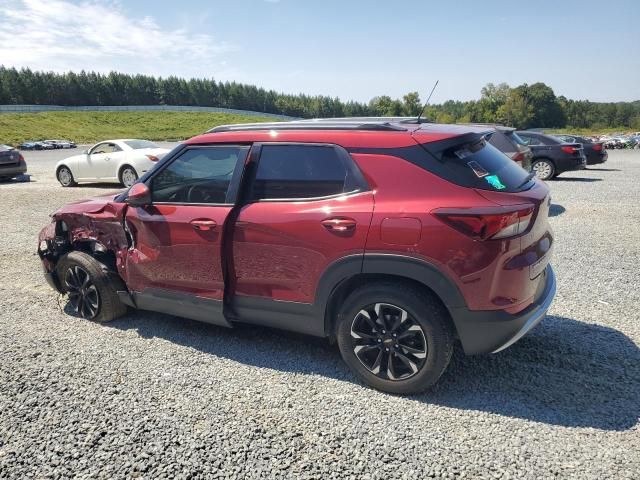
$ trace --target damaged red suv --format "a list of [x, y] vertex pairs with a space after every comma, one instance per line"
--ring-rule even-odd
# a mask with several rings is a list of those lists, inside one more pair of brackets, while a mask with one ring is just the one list
[[548, 220], [549, 188], [488, 143], [492, 130], [485, 127], [438, 125], [407, 119], [350, 119], [221, 126], [180, 144], [126, 192], [67, 205], [54, 213], [52, 223], [40, 232], [38, 249], [49, 285], [68, 296], [71, 307], [84, 318], [106, 323], [124, 314], [129, 307], [166, 313], [228, 327], [241, 324], [258, 324], [336, 340], [345, 362], [365, 383], [390, 393], [414, 393], [435, 384], [448, 365], [457, 339], [466, 354], [498, 353], [520, 339], [544, 317], [555, 293], [555, 278], [549, 263], [553, 242]]

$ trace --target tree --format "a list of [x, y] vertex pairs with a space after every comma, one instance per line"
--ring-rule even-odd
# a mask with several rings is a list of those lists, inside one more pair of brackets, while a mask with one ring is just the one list
[[497, 116], [497, 121], [508, 126], [512, 126], [518, 128], [528, 128], [530, 125], [534, 117], [534, 111], [532, 106], [524, 96], [520, 90], [514, 88], [510, 93], [504, 104], [498, 109]]
[[422, 108], [421, 100], [418, 92], [410, 92], [403, 96], [403, 104], [404, 114], [408, 116], [417, 116], [420, 112]]

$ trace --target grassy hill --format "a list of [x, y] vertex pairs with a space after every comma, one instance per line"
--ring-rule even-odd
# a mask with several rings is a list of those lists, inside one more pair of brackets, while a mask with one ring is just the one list
[[147, 112], [140, 111], [112, 112], [83, 111], [79, 112], [6, 113], [0, 114], [0, 143], [16, 145], [26, 140], [53, 139], [67, 139], [80, 143], [91, 143], [110, 138], [140, 138], [152, 140], [180, 140], [196, 135], [221, 124], [274, 121], [270, 118], [222, 113], [192, 112], [171, 112], [167, 111]]

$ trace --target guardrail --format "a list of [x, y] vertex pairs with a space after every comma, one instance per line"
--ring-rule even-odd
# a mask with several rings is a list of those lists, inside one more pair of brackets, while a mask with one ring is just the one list
[[267, 117], [282, 120], [294, 120], [296, 117], [253, 111], [213, 107], [184, 106], [164, 105], [141, 105], [119, 106], [70, 106], [48, 105], [0, 105], [0, 113], [32, 113], [54, 111], [164, 111], [225, 113]]

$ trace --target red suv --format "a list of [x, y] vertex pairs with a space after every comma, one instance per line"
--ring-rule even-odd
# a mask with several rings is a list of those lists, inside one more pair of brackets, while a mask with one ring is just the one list
[[485, 141], [493, 130], [482, 127], [427, 124], [409, 120], [346, 119], [217, 127], [178, 146], [126, 192], [67, 205], [53, 214], [53, 222], [40, 232], [38, 249], [50, 285], [69, 296], [70, 305], [84, 318], [105, 322], [123, 315], [129, 307], [162, 312], [229, 327], [239, 324], [258, 324], [336, 340], [345, 361], [362, 380], [376, 388], [395, 393], [413, 393], [435, 384], [448, 365], [457, 338], [467, 354], [498, 352], [514, 344], [543, 318], [555, 294], [555, 278], [549, 263], [554, 240], [548, 223], [549, 193], [547, 186]]

